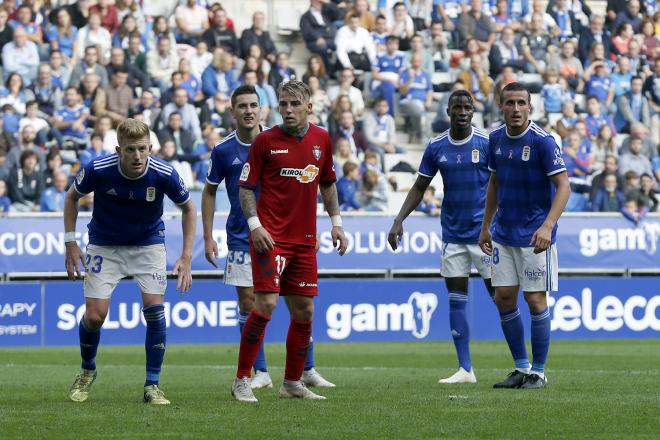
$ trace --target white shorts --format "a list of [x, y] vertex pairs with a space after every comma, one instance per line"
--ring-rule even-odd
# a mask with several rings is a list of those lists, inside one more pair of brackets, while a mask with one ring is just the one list
[[558, 290], [558, 262], [556, 246], [555, 244], [545, 251], [535, 255], [533, 247], [516, 247], [503, 245], [493, 242], [492, 269], [492, 286], [520, 286], [524, 292], [549, 292]]
[[482, 251], [479, 245], [473, 244], [466, 245], [462, 244], [445, 243], [443, 247], [442, 254], [441, 275], [446, 278], [459, 277], [469, 277], [473, 263], [482, 278], [487, 279], [491, 279], [491, 258]]
[[253, 287], [253, 282], [251, 264], [251, 257], [249, 251], [236, 251], [228, 250], [224, 279], [225, 284], [241, 287]]
[[157, 294], [164, 295], [167, 285], [166, 260], [166, 252], [164, 244], [141, 246], [100, 246], [91, 244], [87, 246], [86, 254], [88, 269], [85, 276], [84, 287], [84, 296], [88, 298], [109, 299], [114, 289], [120, 280], [128, 276], [133, 276], [140, 288], [142, 293]]

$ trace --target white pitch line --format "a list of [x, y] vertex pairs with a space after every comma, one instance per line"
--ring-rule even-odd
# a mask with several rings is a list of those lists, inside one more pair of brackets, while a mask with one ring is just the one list
[[[604, 370], [548, 369], [549, 374], [558, 373], [599, 374], [625, 374], [640, 375], [645, 374], [660, 375], [660, 369], [640, 370]], [[410, 371], [411, 367], [388, 367], [374, 366], [350, 367], [322, 366], [322, 370], [351, 371], [388, 371], [403, 370]], [[166, 364], [162, 367], [165, 369], [199, 369], [222, 370], [229, 370], [236, 369], [237, 365], [209, 365], [187, 364]], [[99, 364], [99, 368], [103, 369], [108, 368], [135, 368], [136, 364]], [[441, 367], [414, 367], [415, 370], [453, 371], [453, 368]], [[61, 364], [31, 364], [29, 368], [39, 368], [68, 367]], [[479, 368], [475, 371], [486, 372], [506, 372], [511, 370], [504, 368]], [[20, 364], [7, 363], [0, 364], [0, 368], [24, 367], [28, 364]], [[283, 366], [275, 365], [274, 369], [283, 369]]]

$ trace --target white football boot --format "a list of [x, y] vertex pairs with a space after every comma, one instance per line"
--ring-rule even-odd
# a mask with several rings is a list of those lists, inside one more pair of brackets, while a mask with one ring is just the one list
[[444, 384], [467, 383], [475, 383], [477, 382], [475, 374], [472, 368], [468, 373], [464, 368], [460, 367], [458, 371], [450, 377], [438, 380], [438, 383]]
[[251, 380], [251, 389], [269, 388], [273, 388], [273, 384], [269, 374], [266, 370], [266, 372], [260, 371], [256, 371], [254, 375]]
[[254, 395], [250, 383], [250, 377], [244, 377], [242, 378], [236, 378], [232, 384], [231, 393], [234, 398], [239, 401], [244, 402], [256, 403], [258, 401]]
[[282, 398], [299, 398], [315, 400], [326, 400], [326, 397], [316, 394], [307, 388], [302, 381], [292, 381], [284, 380], [283, 384], [279, 391], [279, 396]]
[[324, 378], [313, 368], [304, 371], [301, 379], [304, 384], [309, 387], [333, 388], [337, 386]]

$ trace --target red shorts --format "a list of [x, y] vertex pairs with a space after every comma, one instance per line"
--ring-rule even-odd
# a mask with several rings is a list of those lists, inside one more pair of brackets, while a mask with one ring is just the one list
[[258, 254], [251, 243], [250, 250], [252, 262], [252, 270], [254, 291], [264, 293], [277, 293], [281, 295], [294, 294], [308, 296], [316, 296], [318, 292], [318, 280], [316, 250], [313, 246], [290, 244], [276, 244], [273, 250], [266, 254]]

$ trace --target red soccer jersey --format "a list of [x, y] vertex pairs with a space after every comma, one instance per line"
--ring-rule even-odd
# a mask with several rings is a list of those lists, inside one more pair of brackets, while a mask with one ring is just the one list
[[316, 239], [316, 216], [318, 183], [330, 183], [336, 180], [333, 162], [331, 141], [327, 131], [310, 123], [309, 129], [303, 138], [299, 139], [285, 132], [278, 125], [259, 134], [250, 149], [248, 161], [244, 165], [239, 181], [240, 186], [253, 189], [258, 185], [260, 190], [257, 206], [257, 212], [263, 227], [269, 232], [276, 243], [315, 245]]

